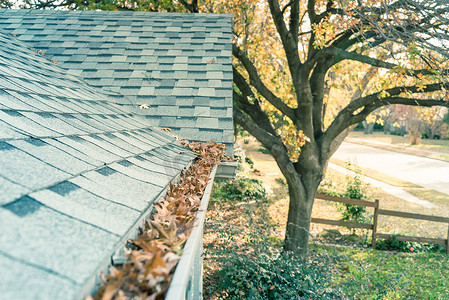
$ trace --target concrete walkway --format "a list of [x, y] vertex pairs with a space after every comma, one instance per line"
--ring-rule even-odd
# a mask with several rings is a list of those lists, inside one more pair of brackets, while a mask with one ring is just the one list
[[[386, 192], [390, 194], [408, 202], [420, 205], [427, 208], [434, 208], [438, 207], [438, 206], [428, 201], [422, 200], [411, 194], [403, 190], [403, 188], [390, 185], [372, 178], [365, 176], [361, 175], [360, 178], [363, 182], [370, 184], [371, 186], [380, 188]], [[350, 171], [345, 168], [329, 162], [329, 167], [339, 172], [346, 174]]]
[[378, 171], [403, 180], [414, 183], [429, 189], [433, 189], [449, 195], [449, 162], [413, 155], [401, 153], [396, 151], [386, 150], [378, 148], [344, 142], [334, 155], [335, 158], [345, 161], [356, 159], [358, 165], [362, 168], [367, 168]]
[[444, 159], [445, 157], [444, 153], [439, 152], [426, 149], [419, 149], [411, 147], [400, 145], [371, 140], [359, 138], [346, 137], [345, 142], [364, 145], [373, 147], [378, 148], [390, 150], [403, 153], [408, 154], [436, 159], [445, 161], [449, 161], [449, 159]]

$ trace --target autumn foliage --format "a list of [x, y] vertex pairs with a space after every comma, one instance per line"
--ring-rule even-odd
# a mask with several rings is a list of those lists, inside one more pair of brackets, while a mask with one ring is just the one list
[[231, 160], [224, 155], [224, 145], [212, 142], [206, 143], [195, 142], [191, 143], [183, 142], [184, 146], [189, 147], [198, 157], [188, 170], [182, 173], [178, 184], [170, 184], [168, 191], [161, 202], [154, 204], [154, 212], [151, 216], [139, 230], [139, 236], [134, 240], [130, 240], [124, 252], [127, 260], [122, 266], [111, 266], [107, 275], [103, 276], [104, 283], [93, 298], [89, 296], [85, 299], [105, 300], [146, 299], [163, 299], [167, 291], [176, 266], [182, 253], [183, 247], [193, 227], [204, 190], [210, 179], [209, 177], [213, 167], [223, 160]]

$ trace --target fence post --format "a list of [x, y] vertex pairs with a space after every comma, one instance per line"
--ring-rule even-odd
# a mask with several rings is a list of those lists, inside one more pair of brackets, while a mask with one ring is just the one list
[[[377, 228], [379, 209], [379, 201], [377, 198], [375, 201], [376, 204], [374, 208], [373, 224], [372, 235], [372, 248], [375, 249], [376, 245], [376, 238]], [[448, 240], [449, 238], [449, 231], [448, 233]]]
[[449, 256], [449, 224], [448, 226], [448, 230], [446, 242], [446, 254], [448, 254]]

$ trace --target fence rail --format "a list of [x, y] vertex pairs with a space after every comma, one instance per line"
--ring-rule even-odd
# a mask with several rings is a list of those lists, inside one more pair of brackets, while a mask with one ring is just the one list
[[[371, 224], [351, 222], [336, 220], [332, 220], [320, 218], [312, 218], [311, 222], [315, 223], [353, 228], [367, 229], [372, 230], [372, 246], [374, 249], [378, 238], [383, 239], [389, 239], [393, 237], [399, 241], [420, 242], [424, 243], [445, 244], [446, 246], [446, 253], [449, 254], [449, 218], [443, 217], [411, 213], [388, 210], [380, 209], [379, 206], [379, 200], [371, 201], [365, 201], [357, 199], [345, 198], [332, 196], [321, 194], [317, 194], [316, 199], [361, 206], [374, 208], [373, 223]], [[395, 236], [391, 234], [386, 234], [377, 232], [378, 220], [379, 215], [391, 216], [395, 217], [421, 220], [444, 223], [448, 224], [447, 238], [445, 239], [423, 237], [403, 236]]]

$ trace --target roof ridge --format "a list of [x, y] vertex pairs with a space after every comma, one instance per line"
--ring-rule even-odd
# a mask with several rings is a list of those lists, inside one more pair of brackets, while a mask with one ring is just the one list
[[162, 17], [169, 16], [171, 17], [176, 16], [180, 16], [188, 18], [196, 18], [200, 17], [209, 18], [218, 18], [222, 17], [233, 18], [233, 14], [219, 13], [193, 13], [171, 12], [162, 12], [140, 11], [114, 11], [92, 10], [57, 10], [23, 9], [16, 9], [0, 8], [0, 15], [3, 11], [8, 10], [18, 12], [24, 15], [40, 14], [47, 15], [67, 14], [68, 15], [72, 14], [75, 15], [97, 15], [95, 16], [102, 15], [106, 16], [109, 15], [127, 15], [142, 16], [143, 18], [146, 16], [156, 15]]

